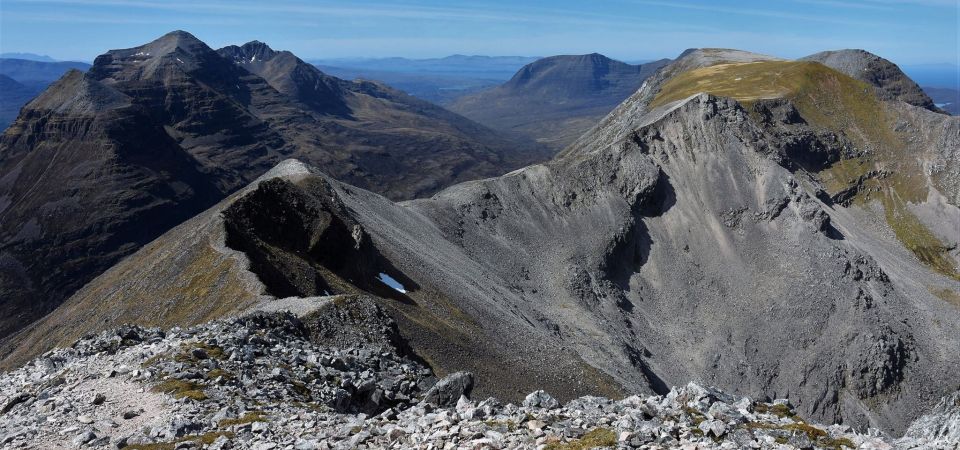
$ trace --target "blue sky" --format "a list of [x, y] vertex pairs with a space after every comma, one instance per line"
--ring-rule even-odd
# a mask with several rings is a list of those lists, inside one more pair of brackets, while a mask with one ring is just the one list
[[862, 0], [674, 1], [670, 0], [546, 1], [493, 0], [474, 2], [442, 1], [328, 1], [282, 0], [261, 1], [233, 0], [0, 0], [0, 52], [36, 52], [60, 59], [90, 60], [107, 49], [137, 46], [174, 29], [185, 29], [214, 47], [257, 39], [279, 49], [290, 50], [304, 58], [377, 57], [381, 56], [436, 57], [457, 53], [470, 54], [539, 56], [596, 52], [627, 60], [673, 57], [688, 47], [733, 47], [785, 57], [797, 57], [827, 49], [863, 48], [901, 64], [958, 63], [958, 0]]

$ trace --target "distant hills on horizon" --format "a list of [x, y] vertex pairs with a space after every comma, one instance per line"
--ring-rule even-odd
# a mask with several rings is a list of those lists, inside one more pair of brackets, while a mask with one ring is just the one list
[[[494, 89], [509, 80], [525, 66], [545, 58], [538, 56], [495, 56], [455, 54], [446, 57], [430, 58], [387, 57], [353, 58], [314, 58], [307, 61], [329, 75], [348, 80], [360, 79], [378, 81], [424, 100], [450, 107], [463, 98]], [[47, 55], [28, 52], [0, 52], [0, 75], [4, 75], [3, 84], [5, 88], [0, 94], [0, 125], [5, 126], [11, 122], [23, 105], [70, 69], [86, 70], [90, 66], [89, 62], [59, 61]], [[955, 115], [960, 109], [960, 67], [950, 63], [902, 65], [905, 73], [927, 90], [938, 106]], [[654, 60], [612, 60], [632, 65], [646, 65]]]
[[[503, 81], [510, 79], [520, 68], [546, 56], [481, 55], [452, 54], [444, 57], [422, 58], [415, 58], [396, 56], [387, 57], [323, 58], [307, 58], [306, 61], [318, 67], [325, 67], [342, 74], [359, 74], [365, 78], [370, 74], [388, 73], [446, 75], [455, 78], [474, 78]], [[922, 86], [954, 88], [960, 89], [960, 65], [952, 63], [926, 63], [922, 64], [900, 64], [903, 71]], [[0, 59], [18, 59], [42, 62], [73, 62], [92, 63], [81, 58], [65, 59], [56, 59], [47, 55], [28, 52], [2, 52]], [[662, 58], [610, 58], [632, 65], [642, 65]]]

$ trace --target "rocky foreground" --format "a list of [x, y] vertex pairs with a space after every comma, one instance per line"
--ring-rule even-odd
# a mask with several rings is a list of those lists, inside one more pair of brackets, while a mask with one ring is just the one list
[[[845, 425], [811, 425], [795, 415], [787, 399], [759, 403], [691, 383], [661, 396], [632, 396], [619, 400], [585, 396], [562, 405], [543, 390], [529, 394], [521, 405], [503, 404], [492, 397], [478, 402], [468, 398], [474, 383], [472, 375], [461, 371], [437, 381], [426, 367], [400, 355], [389, 342], [389, 327], [364, 331], [366, 338], [336, 331], [329, 318], [306, 322], [289, 313], [258, 313], [186, 329], [163, 330], [125, 327], [80, 340], [71, 347], [48, 352], [20, 369], [0, 376], [0, 443], [4, 448], [257, 449], [393, 448], [466, 449], [508, 448], [579, 449], [602, 447], [635, 448], [879, 449], [900, 448], [953, 449], [960, 440], [960, 394], [944, 399], [934, 413], [918, 420], [905, 437], [895, 440], [874, 430], [859, 434]], [[384, 339], [368, 339], [379, 331]]]

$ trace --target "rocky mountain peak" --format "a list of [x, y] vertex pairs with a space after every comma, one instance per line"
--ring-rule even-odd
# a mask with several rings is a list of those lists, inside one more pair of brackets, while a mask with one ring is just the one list
[[264, 42], [252, 41], [240, 46], [227, 46], [216, 51], [219, 55], [248, 71], [263, 78], [275, 89], [290, 98], [310, 107], [313, 111], [326, 115], [346, 117], [350, 112], [346, 97], [350, 94], [344, 88], [348, 85], [341, 80], [325, 74], [315, 67], [305, 62], [289, 51], [276, 51]]
[[177, 49], [182, 49], [188, 51], [199, 49], [209, 50], [206, 44], [188, 32], [180, 30], [175, 30], [160, 37], [138, 48], [144, 50], [151, 50], [158, 55], [168, 53]]
[[290, 53], [288, 52], [278, 52], [272, 49], [268, 44], [255, 40], [239, 46], [231, 45], [218, 50], [221, 55], [230, 59], [239, 64], [247, 64], [266, 61], [271, 59], [281, 53]]
[[214, 52], [211, 48], [191, 34], [184, 31], [175, 31], [166, 34], [144, 45], [128, 49], [111, 51], [106, 54], [126, 58], [132, 58], [138, 60], [158, 59], [173, 54], [182, 59], [186, 57], [201, 58]]
[[876, 87], [881, 97], [885, 99], [898, 99], [910, 104], [930, 110], [939, 112], [932, 99], [894, 63], [886, 59], [862, 49], [845, 49], [840, 50], [820, 52], [800, 59], [818, 62], [854, 78], [872, 85]]
[[184, 31], [175, 31], [166, 34], [155, 40], [141, 46], [125, 49], [111, 50], [95, 59], [94, 64], [88, 72], [97, 79], [109, 81], [130, 81], [154, 79], [166, 79], [168, 73], [193, 72], [199, 69], [220, 63], [220, 58], [215, 51], [191, 34]]

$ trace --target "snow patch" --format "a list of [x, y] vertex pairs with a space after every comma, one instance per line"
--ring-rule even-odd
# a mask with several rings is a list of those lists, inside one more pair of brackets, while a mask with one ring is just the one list
[[396, 280], [385, 273], [379, 273], [378, 280], [382, 282], [391, 288], [401, 293], [407, 293], [407, 291], [403, 285]]

